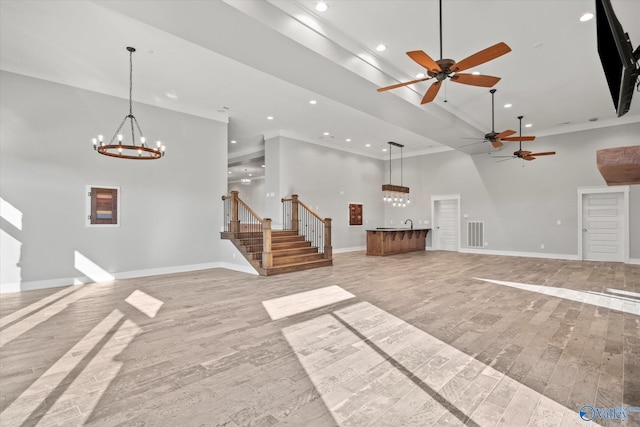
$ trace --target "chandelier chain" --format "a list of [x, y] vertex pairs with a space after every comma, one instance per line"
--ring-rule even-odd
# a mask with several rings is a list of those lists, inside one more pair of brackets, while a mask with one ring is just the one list
[[132, 61], [132, 57], [133, 51], [129, 51], [130, 55], [130, 69], [129, 78], [130, 76], [129, 83], [129, 114], [132, 118], [133, 117], [132, 108], [132, 91], [133, 83], [132, 78], [133, 80], [133, 74], [132, 72], [133, 68]]

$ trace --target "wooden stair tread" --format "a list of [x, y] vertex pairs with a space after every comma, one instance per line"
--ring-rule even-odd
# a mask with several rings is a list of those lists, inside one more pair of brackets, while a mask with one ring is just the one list
[[271, 275], [287, 273], [315, 268], [330, 266], [332, 265], [332, 259], [326, 259], [322, 258], [317, 260], [295, 263], [279, 265], [268, 269], [260, 269], [268, 275]]
[[318, 253], [318, 248], [311, 246], [307, 246], [303, 247], [292, 248], [272, 250], [272, 254], [274, 258], [279, 257], [301, 254]]
[[292, 272], [328, 266], [332, 266], [332, 259], [324, 259], [324, 254], [319, 252], [319, 248], [312, 246], [312, 242], [306, 241], [304, 235], [299, 235], [293, 230], [272, 230], [271, 240], [272, 246], [273, 266], [267, 269], [262, 267], [263, 236], [262, 232], [244, 231], [235, 233], [229, 232], [221, 232], [221, 238], [231, 240], [234, 244], [257, 271], [262, 275], [272, 275]]
[[277, 257], [274, 258], [273, 261], [274, 266], [286, 265], [295, 264], [314, 261], [320, 259], [324, 259], [324, 255], [320, 253], [311, 253], [309, 254], [299, 254]]

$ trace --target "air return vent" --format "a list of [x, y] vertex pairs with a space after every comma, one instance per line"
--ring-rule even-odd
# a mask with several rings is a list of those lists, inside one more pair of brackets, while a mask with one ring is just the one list
[[468, 221], [467, 240], [467, 247], [472, 248], [484, 248], [484, 221]]

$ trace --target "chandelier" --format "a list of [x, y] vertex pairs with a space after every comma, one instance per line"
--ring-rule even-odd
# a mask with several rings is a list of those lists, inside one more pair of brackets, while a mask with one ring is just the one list
[[[132, 54], [137, 50], [132, 47], [126, 47], [130, 57], [129, 78], [129, 114], [125, 116], [113, 136], [108, 143], [104, 142], [102, 134], [92, 139], [93, 147], [100, 154], [112, 157], [127, 159], [144, 160], [151, 160], [158, 159], [164, 156], [165, 152], [165, 146], [159, 141], [157, 141], [157, 147], [151, 147], [146, 144], [146, 140], [137, 120], [133, 114], [132, 109]], [[125, 123], [128, 119], [130, 123], [131, 137], [130, 143], [123, 141], [124, 137], [120, 130], [126, 130]], [[139, 143], [136, 143], [136, 129], [139, 136]]]
[[[395, 142], [389, 141], [389, 184], [382, 184], [383, 197], [383, 201], [388, 203], [395, 207], [406, 207], [407, 204], [410, 204], [409, 187], [402, 186], [402, 150], [404, 145]], [[400, 148], [400, 185], [392, 185], [391, 182], [392, 173], [391, 150], [391, 146], [395, 146]]]
[[252, 180], [248, 177], [250, 177], [253, 175], [247, 172], [249, 171], [246, 168], [245, 170], [245, 177], [241, 178], [241, 180], [240, 181], [242, 185], [251, 185]]

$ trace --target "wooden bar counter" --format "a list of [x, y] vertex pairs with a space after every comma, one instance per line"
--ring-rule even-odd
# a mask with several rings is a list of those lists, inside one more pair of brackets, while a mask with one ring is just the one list
[[426, 237], [430, 229], [379, 228], [374, 230], [367, 230], [367, 246], [366, 255], [381, 256], [393, 255], [415, 251], [424, 251], [426, 247]]

